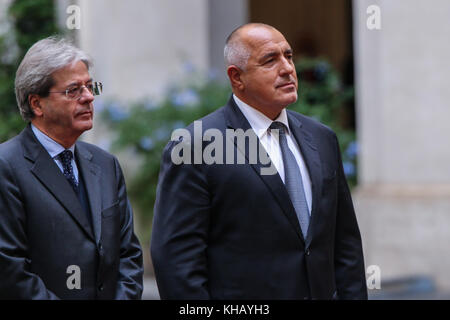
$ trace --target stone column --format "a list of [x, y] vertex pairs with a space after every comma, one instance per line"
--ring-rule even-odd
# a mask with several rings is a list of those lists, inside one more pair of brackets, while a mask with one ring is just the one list
[[[448, 39], [450, 32], [450, 2], [446, 0], [435, 0], [431, 2], [422, 0], [357, 0], [353, 2], [354, 18], [355, 74], [359, 155], [359, 186], [353, 193], [364, 245], [367, 266], [375, 263], [381, 268], [382, 280], [405, 275], [424, 275], [432, 277], [440, 289], [450, 289], [450, 188], [450, 149], [448, 142], [450, 111], [450, 88], [449, 84], [450, 56], [450, 43]], [[366, 11], [370, 5], [378, 5], [381, 13], [381, 29], [369, 30], [366, 23], [370, 15]]]
[[200, 69], [208, 69], [208, 13], [207, 0], [176, 1], [144, 0], [125, 1], [121, 0], [78, 0], [82, 16], [82, 24], [79, 36], [79, 45], [94, 57], [96, 64], [95, 71], [98, 77], [105, 80], [105, 94], [129, 101], [149, 96], [157, 96], [164, 91], [169, 83], [184, 75], [183, 65], [188, 63]]

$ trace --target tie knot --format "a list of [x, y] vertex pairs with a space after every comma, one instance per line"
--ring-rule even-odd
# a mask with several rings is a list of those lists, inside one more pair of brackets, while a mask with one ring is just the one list
[[272, 130], [273, 129], [279, 130], [280, 135], [281, 134], [285, 134], [286, 132], [286, 127], [283, 123], [278, 121], [273, 121], [269, 128]]
[[73, 155], [71, 151], [69, 150], [65, 150], [59, 154], [59, 156], [63, 164], [70, 164], [72, 159], [73, 159]]

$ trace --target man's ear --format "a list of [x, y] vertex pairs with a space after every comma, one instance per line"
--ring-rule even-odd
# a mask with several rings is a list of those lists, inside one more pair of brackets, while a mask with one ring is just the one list
[[38, 117], [42, 116], [43, 113], [41, 103], [41, 98], [39, 95], [35, 94], [30, 94], [28, 97], [28, 101], [30, 106], [33, 111], [34, 115]]
[[227, 69], [227, 74], [229, 78], [231, 84], [233, 88], [235, 88], [241, 91], [243, 91], [245, 87], [242, 77], [243, 72], [241, 69], [234, 65], [230, 65]]

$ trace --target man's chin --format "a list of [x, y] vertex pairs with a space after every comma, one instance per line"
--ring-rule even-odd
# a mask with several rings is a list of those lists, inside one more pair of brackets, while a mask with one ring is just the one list
[[297, 100], [297, 93], [293, 93], [293, 94], [289, 96], [284, 99], [285, 103], [285, 105], [289, 105], [295, 103]]
[[93, 128], [93, 121], [91, 120], [89, 121], [84, 121], [84, 122], [79, 124], [78, 128], [81, 133], [82, 133], [89, 130]]

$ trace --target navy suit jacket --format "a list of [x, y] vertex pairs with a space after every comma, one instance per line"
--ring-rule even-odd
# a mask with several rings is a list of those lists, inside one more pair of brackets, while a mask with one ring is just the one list
[[[74, 191], [54, 161], [36, 138], [29, 125], [18, 136], [0, 145], [0, 299], [140, 299], [142, 292], [142, 281], [143, 271], [141, 246], [133, 231], [133, 215], [127, 196], [123, 174], [116, 158], [99, 148], [87, 143], [77, 142], [74, 150], [78, 168], [85, 185], [92, 217], [90, 221]], [[80, 289], [73, 288], [74, 278], [68, 279], [76, 274], [69, 266], [77, 266], [79, 270]]]
[[[158, 287], [162, 299], [367, 299], [367, 292], [361, 239], [349, 189], [344, 174], [336, 135], [328, 128], [309, 118], [288, 110], [289, 125], [304, 158], [311, 178], [313, 195], [311, 220], [307, 238], [303, 237], [297, 217], [287, 191], [279, 175], [261, 175], [262, 163], [230, 164], [174, 164], [171, 160], [171, 151], [184, 140], [169, 142], [163, 155], [155, 205], [151, 247], [151, 251]], [[225, 135], [226, 129], [251, 129], [250, 125], [233, 100], [229, 100], [228, 104], [202, 119], [202, 130], [217, 129]], [[236, 147], [233, 152], [247, 152]], [[187, 128], [193, 135], [193, 125]]]

